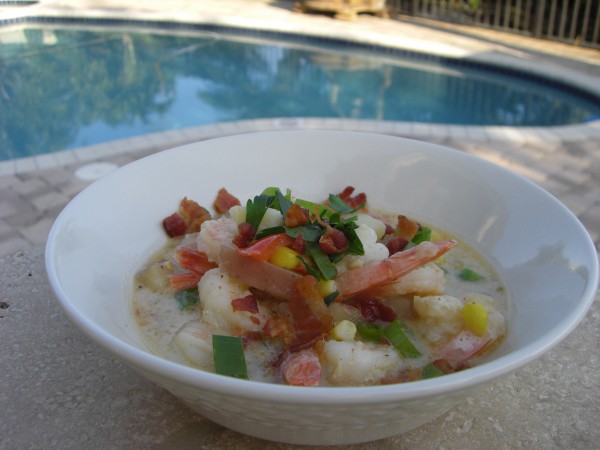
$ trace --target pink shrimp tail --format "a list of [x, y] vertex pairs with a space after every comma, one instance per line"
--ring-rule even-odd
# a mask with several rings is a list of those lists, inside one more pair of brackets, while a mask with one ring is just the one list
[[336, 281], [338, 290], [342, 300], [353, 296], [378, 286], [388, 284], [409, 273], [415, 269], [435, 260], [447, 252], [456, 245], [456, 240], [450, 240], [436, 243], [426, 241], [416, 246], [404, 251], [396, 253], [382, 261], [365, 266], [365, 267], [349, 270], [338, 275]]

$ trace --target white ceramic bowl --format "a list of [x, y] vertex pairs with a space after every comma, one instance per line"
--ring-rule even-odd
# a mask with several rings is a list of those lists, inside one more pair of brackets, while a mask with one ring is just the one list
[[[234, 136], [187, 145], [136, 161], [102, 178], [78, 195], [61, 213], [51, 230], [46, 251], [47, 272], [52, 286], [66, 313], [84, 333], [118, 358], [168, 390], [206, 418], [237, 431], [265, 439], [300, 444], [345, 444], [373, 440], [398, 434], [433, 420], [482, 386], [533, 361], [568, 335], [583, 318], [593, 299], [598, 282], [598, 263], [595, 249], [583, 226], [560, 202], [534, 184], [498, 166], [460, 152], [422, 142], [364, 133], [287, 131]], [[171, 213], [184, 195], [208, 206], [221, 186], [245, 200], [268, 186], [288, 187], [307, 198], [319, 199], [350, 184], [367, 193], [371, 205], [399, 212], [449, 230], [470, 243], [492, 261], [506, 285], [512, 303], [508, 336], [493, 360], [474, 368], [435, 379], [395, 385], [343, 388], [308, 388], [265, 384], [220, 376], [173, 363], [151, 354], [139, 340], [129, 307], [134, 272], [166, 240], [160, 220]]]

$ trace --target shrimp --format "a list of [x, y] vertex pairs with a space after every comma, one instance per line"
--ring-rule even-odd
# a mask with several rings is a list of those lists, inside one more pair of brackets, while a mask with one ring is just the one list
[[198, 250], [206, 254], [210, 262], [218, 263], [220, 250], [221, 246], [226, 243], [231, 243], [232, 239], [237, 235], [238, 231], [237, 225], [234, 220], [225, 217], [215, 220], [208, 220], [203, 223], [197, 237], [196, 245]]
[[434, 345], [438, 345], [449, 340], [461, 331], [463, 324], [462, 319], [460, 314], [464, 304], [461, 299], [448, 295], [440, 296], [427, 296], [423, 297], [415, 296], [413, 302], [413, 307], [418, 316], [422, 319], [419, 323], [419, 327], [422, 331], [423, 336]]
[[360, 268], [375, 262], [383, 260], [389, 256], [389, 251], [384, 244], [377, 242], [378, 237], [376, 232], [372, 227], [361, 223], [355, 231], [363, 246], [364, 251], [364, 255], [348, 255], [336, 264], [336, 270], [340, 273], [352, 269]]
[[172, 343], [179, 352], [185, 361], [195, 366], [207, 369], [211, 369], [214, 365], [211, 335], [205, 328], [200, 320], [192, 320], [183, 325], [176, 333], [173, 338]]
[[[497, 309], [495, 299], [483, 294], [468, 294], [461, 299], [447, 295], [439, 296], [415, 297], [413, 303], [415, 312], [423, 319], [420, 326], [424, 336], [437, 348], [433, 351], [435, 355], [454, 364], [461, 363], [483, 351], [489, 345], [506, 333], [504, 317]], [[466, 328], [461, 313], [465, 305], [475, 301], [483, 305], [486, 309], [489, 320], [485, 331], [482, 335], [478, 335]]]
[[284, 378], [288, 384], [296, 386], [319, 386], [321, 378], [321, 365], [318, 357], [312, 349], [291, 353], [284, 361], [281, 366], [282, 373]]
[[237, 335], [247, 332], [255, 332], [261, 329], [270, 317], [270, 313], [263, 308], [259, 307], [258, 312], [236, 308], [234, 306], [234, 300], [241, 299], [252, 295], [246, 286], [222, 272], [218, 267], [206, 272], [198, 284], [199, 295], [202, 311], [202, 320], [213, 333], [222, 333], [232, 335]]
[[[341, 301], [379, 286], [388, 284], [405, 275], [415, 269], [436, 259], [454, 246], [456, 241], [452, 240], [438, 243], [424, 242], [415, 247], [362, 267], [348, 270], [339, 274], [335, 280], [336, 287], [339, 293], [337, 301]], [[250, 257], [243, 255], [232, 245], [221, 245], [220, 250], [220, 268], [226, 273], [240, 282], [266, 292], [279, 298], [290, 300], [295, 292], [295, 284], [301, 276], [297, 273], [284, 269], [263, 261], [258, 261]]]
[[380, 286], [368, 291], [366, 294], [370, 296], [381, 297], [390, 297], [400, 295], [441, 295], [444, 291], [445, 276], [443, 271], [440, 267], [433, 263], [429, 263], [412, 271], [390, 284]]
[[449, 241], [434, 243], [426, 241], [412, 248], [395, 254], [381, 261], [356, 269], [351, 269], [338, 275], [336, 283], [341, 299], [348, 298], [364, 292], [372, 288], [388, 284], [406, 275], [415, 269], [437, 259], [456, 245], [456, 241], [450, 239]]
[[343, 341], [329, 340], [324, 344], [321, 356], [323, 365], [329, 368], [325, 375], [330, 383], [337, 386], [368, 385], [378, 384], [385, 378], [392, 375], [403, 367], [403, 362], [397, 351], [392, 346], [358, 341]]

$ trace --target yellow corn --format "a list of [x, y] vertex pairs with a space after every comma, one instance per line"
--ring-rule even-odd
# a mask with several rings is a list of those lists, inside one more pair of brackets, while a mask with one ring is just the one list
[[337, 286], [334, 280], [319, 280], [317, 284], [317, 289], [319, 293], [322, 297], [325, 297], [331, 294], [337, 290]]
[[270, 259], [271, 263], [280, 267], [291, 270], [296, 268], [300, 262], [298, 258], [299, 254], [295, 251], [287, 247], [281, 246], [276, 247]]
[[488, 322], [488, 314], [486, 308], [482, 304], [473, 302], [467, 304], [463, 307], [461, 312], [465, 326], [474, 333], [481, 336], [486, 333]]
[[357, 331], [356, 325], [352, 322], [348, 320], [342, 320], [331, 330], [331, 334], [332, 338], [338, 341], [353, 341]]

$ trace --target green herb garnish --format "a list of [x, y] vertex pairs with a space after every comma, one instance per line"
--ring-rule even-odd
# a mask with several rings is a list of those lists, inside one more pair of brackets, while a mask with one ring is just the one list
[[198, 303], [199, 299], [199, 294], [197, 288], [193, 288], [177, 292], [174, 296], [177, 301], [180, 310], [188, 310]]
[[470, 269], [466, 268], [465, 268], [459, 272], [458, 275], [459, 278], [464, 281], [475, 282], [482, 280], [484, 277], [478, 273]]
[[326, 305], [330, 305], [339, 295], [339, 291], [335, 291], [331, 293], [324, 297], [324, 301]]
[[213, 358], [215, 366], [215, 373], [237, 378], [248, 379], [248, 375], [246, 362], [244, 354], [242, 338], [232, 336], [212, 335], [213, 354]]
[[444, 372], [432, 363], [430, 363], [423, 367], [421, 374], [421, 379], [426, 379], [438, 377], [444, 375]]
[[322, 251], [318, 244], [310, 242], [307, 243], [306, 252], [313, 260], [317, 267], [321, 276], [319, 279], [332, 280], [337, 276], [337, 271], [334, 264], [326, 253]]
[[364, 340], [376, 342], [380, 342], [384, 337], [384, 331], [382, 327], [374, 324], [368, 324], [360, 323], [356, 325], [357, 327], [357, 331]]
[[413, 344], [409, 337], [410, 331], [404, 323], [398, 319], [394, 319], [384, 330], [384, 336], [400, 353], [404, 358], [413, 358], [421, 356], [421, 354]]
[[351, 207], [342, 199], [338, 196], [333, 194], [329, 194], [329, 204], [330, 208], [342, 214], [348, 214], [356, 211], [364, 207], [364, 204], [360, 205], [356, 208]]
[[253, 229], [257, 230], [266, 212], [269, 207], [273, 206], [274, 201], [274, 197], [268, 195], [263, 194], [254, 197], [254, 200], [248, 200], [246, 206], [246, 222], [252, 225]]
[[347, 253], [355, 255], [364, 255], [364, 248], [361, 241], [356, 233], [356, 226], [355, 222], [340, 222], [334, 227], [343, 232], [347, 239], [348, 239], [349, 245]]
[[426, 227], [421, 227], [417, 232], [411, 241], [414, 245], [418, 245], [422, 242], [431, 240], [431, 229]]
[[[309, 273], [319, 279], [331, 280], [337, 275], [335, 264], [349, 254], [358, 255], [364, 255], [364, 248], [356, 232], [356, 216], [343, 218], [342, 214], [352, 213], [358, 209], [350, 208], [339, 196], [331, 194], [329, 197], [330, 207], [301, 199], [296, 199], [295, 203], [308, 210], [312, 218], [308, 224], [293, 227], [281, 226], [266, 228], [256, 234], [255, 239], [258, 240], [274, 234], [284, 233], [296, 240], [300, 235], [306, 243], [306, 256], [300, 259]], [[279, 188], [269, 187], [264, 190], [262, 194], [247, 202], [246, 211], [246, 220], [256, 231], [268, 208], [274, 208], [281, 212], [284, 217], [289, 208], [293, 205], [291, 193], [288, 189], [285, 196]], [[319, 245], [319, 240], [330, 226], [344, 233], [349, 244], [347, 250], [337, 254], [329, 255], [322, 251]]]

